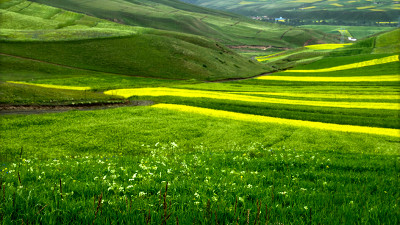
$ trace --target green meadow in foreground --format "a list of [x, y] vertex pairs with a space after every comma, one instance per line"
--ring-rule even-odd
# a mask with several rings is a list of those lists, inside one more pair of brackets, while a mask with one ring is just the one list
[[398, 138], [324, 131], [275, 125], [266, 125], [213, 118], [146, 107], [136, 107], [84, 112], [22, 116], [5, 116], [1, 117], [2, 145], [1, 183], [3, 188], [1, 210], [2, 224], [38, 223], [55, 224], [62, 223], [85, 224], [89, 223], [102, 224], [111, 223], [160, 224], [165, 220], [167, 224], [193, 224], [238, 224], [253, 223], [327, 224], [348, 223], [373, 224], [397, 224], [399, 220], [399, 186], [400, 162], [398, 148]]

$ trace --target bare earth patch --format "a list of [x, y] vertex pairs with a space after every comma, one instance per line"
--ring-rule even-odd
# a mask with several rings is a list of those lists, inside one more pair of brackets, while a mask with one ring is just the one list
[[10, 105], [8, 104], [0, 105], [0, 115], [10, 115], [19, 114], [23, 115], [32, 114], [53, 113], [64, 112], [74, 110], [84, 111], [93, 110], [98, 110], [114, 108], [132, 106], [144, 106], [153, 105], [154, 103], [153, 101], [141, 100], [136, 100], [134, 101], [128, 101], [124, 103], [102, 103], [90, 104], [68, 105]]

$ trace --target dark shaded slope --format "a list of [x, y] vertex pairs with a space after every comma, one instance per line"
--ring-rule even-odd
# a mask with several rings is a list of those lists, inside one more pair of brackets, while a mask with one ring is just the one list
[[12, 55], [20, 56], [78, 68], [104, 72], [137, 76], [166, 78], [177, 79], [188, 79], [211, 80], [240, 77], [246, 77], [255, 75], [266, 71], [260, 64], [246, 59], [219, 45], [213, 42], [193, 36], [153, 30], [148, 33], [129, 37], [78, 41], [42, 42], [8, 42], [4, 41], [0, 43], [1, 47], [0, 52]]

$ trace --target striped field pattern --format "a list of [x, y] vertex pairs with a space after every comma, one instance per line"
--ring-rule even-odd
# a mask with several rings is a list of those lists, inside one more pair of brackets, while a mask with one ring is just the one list
[[218, 110], [195, 107], [182, 105], [166, 104], [158, 104], [151, 107], [174, 110], [178, 111], [192, 113], [221, 118], [225, 118], [243, 121], [262, 123], [274, 123], [292, 126], [304, 127], [320, 129], [325, 130], [345, 132], [360, 133], [382, 135], [397, 137], [400, 137], [400, 130], [394, 129], [381, 128], [367, 127], [348, 125], [344, 125], [332, 124], [316, 122], [286, 119], [254, 115], [245, 114], [233, 112]]
[[351, 69], [369, 66], [384, 64], [394, 62], [398, 62], [399, 60], [399, 55], [394, 55], [386, 57], [361, 62], [344, 65], [327, 68], [311, 70], [288, 70], [284, 72], [294, 72], [301, 73], [299, 72], [305, 73], [324, 72], [330, 72], [334, 71]]
[[396, 110], [400, 109], [399, 104], [395, 103], [382, 103], [360, 102], [339, 102], [317, 101], [301, 100], [281, 99], [273, 98], [261, 97], [246, 95], [239, 95], [213, 91], [191, 90], [186, 89], [166, 88], [161, 88], [149, 88], [127, 89], [122, 89], [106, 91], [105, 94], [112, 95], [122, 96], [126, 98], [134, 96], [172, 96], [176, 97], [197, 98], [205, 98], [236, 101], [249, 102], [267, 103], [278, 104], [301, 105], [313, 106], [328, 107], [351, 108], [376, 109], [385, 109]]

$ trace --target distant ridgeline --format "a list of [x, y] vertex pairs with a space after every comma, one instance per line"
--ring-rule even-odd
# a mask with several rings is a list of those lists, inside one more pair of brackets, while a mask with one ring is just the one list
[[241, 0], [226, 0], [222, 1], [208, 0], [182, 0], [182, 1], [199, 5], [215, 9], [225, 10], [251, 17], [258, 20], [264, 20], [272, 22], [279, 22], [294, 25], [323, 23], [321, 24], [364, 25], [397, 26], [400, 18], [400, 0], [249, 0], [245, 1]]

